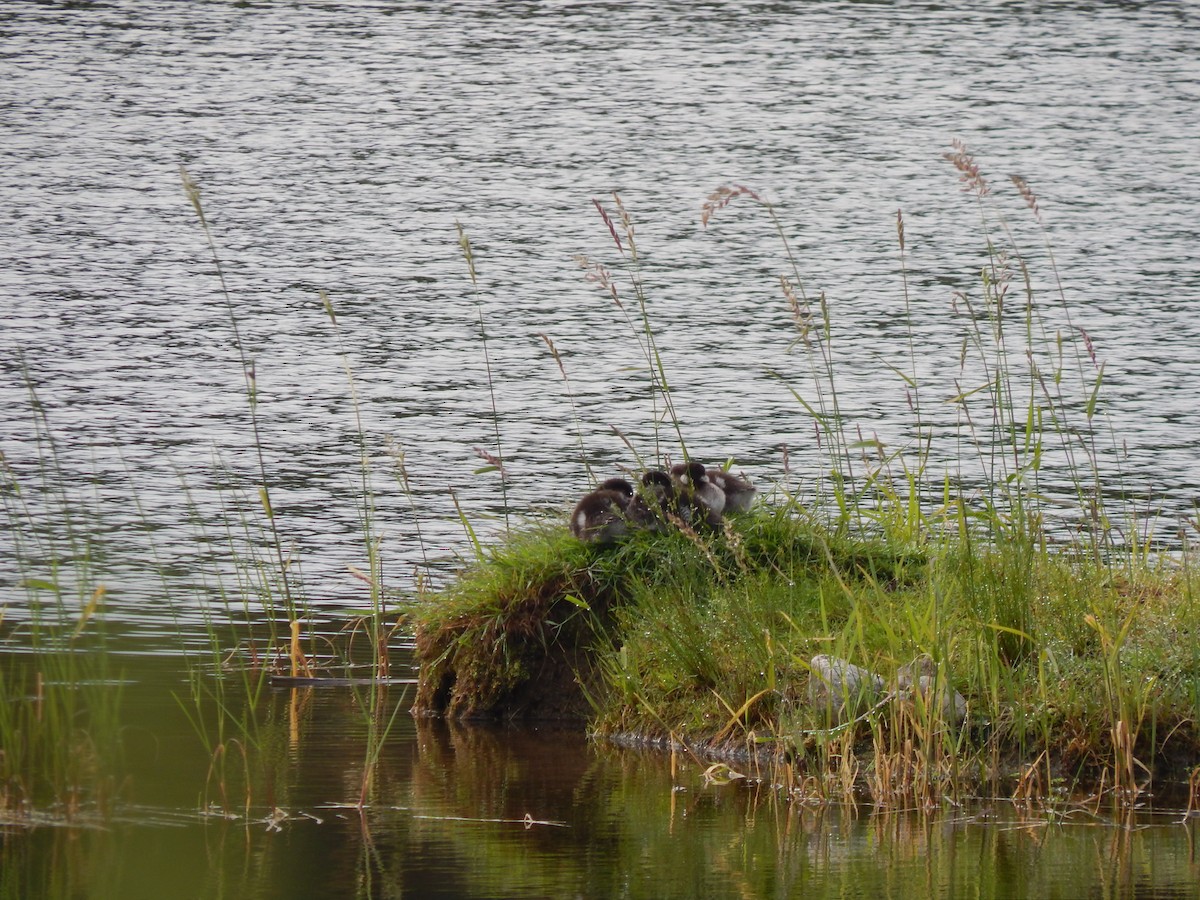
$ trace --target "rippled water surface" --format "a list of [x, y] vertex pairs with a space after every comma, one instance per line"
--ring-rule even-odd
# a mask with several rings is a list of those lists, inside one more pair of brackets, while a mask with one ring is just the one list
[[[904, 209], [918, 373], [939, 402], [953, 396], [964, 324], [951, 313], [955, 290], [976, 294], [986, 238], [977, 208], [941, 155], [957, 136], [974, 150], [1050, 313], [1058, 322], [1044, 239], [1005, 176], [1020, 173], [1036, 190], [1075, 325], [1087, 330], [1105, 367], [1106, 406], [1134, 474], [1128, 489], [1177, 513], [1190, 511], [1198, 485], [1192, 405], [1200, 342], [1197, 331], [1200, 38], [1193, 10], [1182, 4], [983, 3], [962, 7], [855, 3], [678, 5], [659, 4], [138, 3], [6, 4], [0, 11], [0, 170], [3, 453], [22, 476], [36, 454], [22, 365], [46, 410], [66, 474], [89, 485], [122, 574], [111, 598], [130, 617], [158, 590], [140, 574], [132, 492], [155, 527], [159, 550], [183, 565], [195, 556], [194, 530], [180, 525], [183, 482], [208, 522], [220, 522], [214, 456], [241, 478], [256, 470], [240, 364], [220, 283], [178, 173], [181, 163], [200, 184], [246, 351], [255, 367], [262, 444], [283, 534], [305, 564], [315, 601], [339, 604], [359, 591], [345, 569], [362, 557], [355, 507], [356, 427], [340, 353], [352, 367], [375, 472], [385, 554], [397, 576], [421, 559], [415, 527], [436, 554], [466, 546], [449, 489], [486, 534], [501, 506], [500, 486], [473, 449], [496, 450], [479, 318], [484, 317], [513, 510], [563, 509], [586, 485], [570, 397], [588, 457], [603, 472], [634, 463], [613, 426], [653, 454], [650, 396], [639, 349], [620, 311], [573, 260], [582, 253], [617, 270], [619, 255], [591, 202], [618, 190], [636, 224], [648, 302], [691, 451], [713, 461], [730, 457], [762, 483], [783, 477], [783, 444], [793, 473], [809, 477], [823, 464], [810, 419], [787, 389], [811, 390], [778, 277], [788, 263], [765, 214], [743, 198], [701, 228], [701, 202], [719, 184], [743, 183], [777, 203], [809, 294], [829, 296], [843, 408], [863, 431], [897, 447], [911, 418], [896, 367], [910, 366], [894, 214]], [[386, 437], [405, 450], [417, 513], [391, 478]], [[473, 294], [454, 223], [468, 231], [480, 284]], [[324, 289], [339, 314], [336, 334], [317, 296]], [[541, 335], [555, 342], [570, 382], [566, 384]]]
[[[386, 579], [403, 594], [430, 557], [446, 561], [469, 546], [454, 501], [484, 538], [503, 527], [504, 494], [475, 449], [502, 453], [511, 476], [506, 501], [517, 516], [564, 512], [589, 482], [578, 447], [602, 476], [636, 461], [621, 437], [653, 456], [655, 411], [640, 348], [623, 313], [638, 314], [632, 283], [594, 198], [616, 216], [615, 190], [633, 219], [647, 305], [691, 453], [716, 462], [731, 457], [761, 485], [806, 483], [828, 464], [809, 417], [791, 392], [812, 397], [812, 375], [778, 279], [790, 264], [766, 211], [742, 196], [701, 227], [703, 199], [719, 185], [743, 184], [775, 203], [808, 297], [828, 296], [840, 403], [855, 427], [896, 449], [913, 438], [902, 370], [917, 373], [930, 427], [948, 435], [958, 419], [949, 398], [979, 380], [960, 360], [967, 326], [962, 295], [978, 298], [988, 239], [1019, 249], [1049, 326], [1080, 347], [1085, 332], [1104, 368], [1101, 464], [1127, 472], [1109, 491], [1166, 514], [1157, 528], [1169, 543], [1200, 492], [1194, 400], [1200, 363], [1200, 116], [1200, 21], [1189, 3], [971, 3], [251, 3], [119, 1], [0, 4], [0, 447], [38, 515], [42, 459], [95, 545], [110, 626], [157, 654], [193, 638], [232, 565], [225, 528], [258, 527], [255, 444], [261, 447], [279, 529], [309, 604], [341, 610], [362, 606], [359, 443], [354, 397], [369, 457]], [[956, 137], [968, 143], [992, 189], [983, 212], [942, 156]], [[0, 534], [0, 598], [13, 622], [23, 616], [17, 536]], [[180, 178], [181, 165], [199, 185], [230, 302]], [[252, 428], [230, 306], [255, 378], [258, 435]], [[586, 275], [577, 255], [610, 268], [624, 309]], [[1045, 234], [1007, 177], [1020, 174], [1037, 193]], [[1064, 473], [1047, 459], [1046, 487], [1067, 497]], [[474, 291], [455, 225], [468, 234], [478, 283]], [[403, 451], [410, 490], [395, 478], [394, 452]], [[906, 223], [903, 267], [896, 234], [897, 209]], [[936, 464], [959, 468], [953, 443]], [[338, 314], [335, 329], [321, 305], [324, 291]], [[494, 433], [488, 362], [501, 434]], [[419, 838], [444, 846], [458, 831]]]

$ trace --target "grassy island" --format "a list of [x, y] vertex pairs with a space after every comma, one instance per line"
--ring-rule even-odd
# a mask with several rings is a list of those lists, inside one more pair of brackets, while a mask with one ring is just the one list
[[[612, 548], [581, 544], [561, 525], [532, 526], [489, 554], [419, 612], [418, 650], [423, 666], [417, 709], [464, 717], [576, 717], [600, 735], [660, 739], [773, 763], [794, 784], [818, 791], [849, 778], [882, 799], [907, 800], [971, 794], [983, 788], [1035, 796], [1065, 787], [1139, 792], [1154, 780], [1185, 783], [1199, 762], [1200, 614], [1189, 571], [1172, 565], [1118, 567], [1053, 549], [1033, 534], [982, 546], [963, 535], [937, 543], [858, 538], [830, 526], [796, 502], [781, 498], [727, 524], [724, 533], [706, 538], [682, 533], [640, 533]], [[810, 659], [821, 654], [837, 656], [892, 680], [899, 668], [924, 655], [933, 661], [946, 690], [957, 690], [968, 703], [966, 719], [956, 724], [937, 703], [875, 703], [851, 718], [809, 701]]]

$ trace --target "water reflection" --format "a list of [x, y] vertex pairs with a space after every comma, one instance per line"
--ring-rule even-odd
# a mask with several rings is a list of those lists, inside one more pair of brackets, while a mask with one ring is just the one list
[[1143, 810], [1116, 821], [1077, 806], [1043, 808], [983, 800], [934, 812], [882, 811], [855, 805], [811, 806], [753, 779], [713, 784], [696, 761], [590, 743], [573, 733], [467, 728], [427, 721], [402, 721], [385, 746], [368, 805], [360, 812], [363, 718], [346, 691], [275, 692], [250, 763], [259, 774], [254, 790], [274, 785], [246, 811], [237, 796], [226, 812], [214, 807], [203, 816], [166, 782], [188, 777], [170, 765], [156, 781], [153, 766], [139, 766], [132, 788], [137, 796], [97, 826], [7, 829], [0, 845], [0, 896], [162, 896], [189, 884], [190, 896], [652, 897], [1099, 896], [1194, 897], [1200, 873], [1196, 820], [1181, 813]]

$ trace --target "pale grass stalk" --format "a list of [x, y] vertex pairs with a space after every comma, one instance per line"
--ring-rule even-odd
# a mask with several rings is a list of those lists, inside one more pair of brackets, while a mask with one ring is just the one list
[[[488, 353], [488, 339], [484, 322], [476, 269], [473, 253], [467, 233], [461, 224], [456, 220], [455, 224], [459, 237], [459, 244], [467, 265], [477, 312], [487, 378], [496, 446], [496, 457], [503, 462], [504, 456], [502, 448], [498, 409], [490, 357]], [[510, 531], [509, 506], [505, 471], [502, 464], [498, 466], [501, 476], [501, 488], [506, 532]]]
[[279, 569], [281, 581], [290, 617], [294, 619], [297, 613], [290, 586], [283, 554], [282, 543], [270, 499], [268, 479], [259, 426], [257, 406], [257, 391], [254, 360], [248, 354], [242, 339], [232, 296], [227, 284], [214, 237], [210, 228], [201, 200], [199, 187], [184, 167], [179, 166], [184, 190], [198, 217], [216, 272], [221, 294], [224, 299], [241, 364], [249, 407], [251, 425], [260, 478], [258, 490], [273, 538], [272, 544]]

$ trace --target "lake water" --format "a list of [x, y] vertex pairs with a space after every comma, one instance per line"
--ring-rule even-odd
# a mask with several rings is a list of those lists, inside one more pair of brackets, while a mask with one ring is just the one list
[[[627, 311], [637, 303], [594, 197], [615, 214], [614, 190], [635, 220], [647, 303], [691, 453], [714, 462], [731, 457], [761, 485], [806, 483], [826, 466], [809, 418], [787, 387], [812, 397], [812, 380], [778, 281], [788, 261], [766, 214], [743, 197], [701, 227], [703, 199], [721, 184], [746, 184], [776, 204], [809, 296], [828, 294], [842, 408], [860, 429], [895, 448], [911, 438], [901, 371], [916, 367], [934, 426], [951, 430], [956, 379], [977, 387], [959, 361], [965, 326], [955, 291], [978, 297], [986, 240], [1008, 225], [1052, 326], [1066, 332], [1045, 239], [1006, 176], [1020, 174], [1036, 191], [1073, 324], [1085, 330], [1105, 367], [1102, 403], [1127, 480], [1113, 491], [1163, 515], [1154, 526], [1163, 542], [1176, 546], [1200, 491], [1194, 395], [1200, 363], [1200, 116], [1200, 20], [1191, 4], [987, 2], [951, 5], [855, 2], [682, 4], [113, 2], [0, 3], [0, 451], [37, 506], [39, 443], [27, 381], [49, 420], [61, 485], [94, 536], [109, 626], [123, 653], [171, 658], [182, 640], [203, 642], [217, 574], [233, 577], [223, 523], [240, 521], [229, 488], [254, 496], [257, 460], [238, 348], [214, 264], [180, 181], [181, 164], [200, 185], [245, 351], [254, 361], [259, 437], [282, 538], [303, 574], [305, 602], [332, 614], [362, 606], [366, 591], [348, 567], [366, 567], [358, 510], [358, 427], [343, 364], [351, 368], [369, 457], [387, 583], [403, 596], [432, 557], [438, 574], [469, 547], [454, 500], [485, 539], [503, 529], [504, 495], [474, 448], [504, 455], [512, 511], [561, 514], [589, 483], [578, 446], [601, 475], [636, 462], [614, 427], [646, 455], [655, 453], [652, 401], [640, 349], [621, 311], [574, 260], [579, 253], [614, 270]], [[660, 761], [577, 747], [558, 791], [573, 797], [589, 784], [612, 819], [585, 843], [569, 803], [513, 806], [577, 828], [414, 823], [410, 763], [401, 765], [398, 824], [381, 825], [403, 889], [425, 894], [443, 877], [446, 895], [670, 895], [640, 879], [668, 864], [620, 818], [626, 803], [681, 866], [720, 845], [725, 874], [711, 893], [730, 894], [751, 862], [774, 873], [749, 893], [794, 894], [798, 843], [812, 842], [823, 886], [853, 857], [905, 883], [913, 841], [886, 842], [871, 815], [805, 830], [806, 812], [751, 802], [742, 789], [694, 793], [706, 826], [676, 831]], [[1135, 865], [1144, 832], [1041, 824], [1018, 835], [1087, 835], [1073, 870], [1132, 864], [1094, 887], [1104, 897], [1166, 870]], [[950, 865], [939, 888], [1008, 853], [1006, 829], [971, 829], [952, 817], [922, 835]], [[288, 870], [328, 831], [288, 822], [282, 832], [239, 832], [229, 859], [268, 855]], [[943, 155], [956, 137], [971, 147], [991, 185], [987, 227]], [[13, 541], [0, 534], [0, 590], [8, 624], [27, 616]], [[97, 866], [117, 865], [109, 850], [176, 835], [143, 824], [96, 839]], [[528, 735], [508, 735], [491, 750], [516, 772], [543, 772]], [[911, 357], [895, 211], [903, 209], [914, 353]], [[493, 852], [527, 868], [507, 881], [476, 880]], [[394, 752], [440, 767], [445, 761], [407, 730]], [[348, 875], [366, 846], [357, 824], [341, 835]], [[473, 292], [455, 223], [469, 234], [480, 287]], [[398, 486], [386, 440], [404, 451], [411, 491]], [[453, 814], [481, 818], [488, 802], [465, 792]], [[313, 791], [297, 807], [344, 800], [345, 791]], [[481, 319], [500, 423], [497, 448]], [[1047, 487], [1065, 493], [1063, 473], [1047, 461]], [[1029, 879], [1041, 878], [1037, 853], [1017, 866]], [[195, 821], [181, 829], [202, 843], [216, 838]], [[1129, 843], [1131, 857], [1098, 850], [1109, 841]], [[420, 891], [404, 865], [425, 859]], [[321, 305], [324, 290], [339, 315], [336, 332]], [[560, 352], [566, 382], [541, 335]]]
[[[193, 732], [163, 729], [161, 721], [179, 710], [157, 681], [145, 676], [126, 688], [126, 767], [136, 773], [113, 817], [71, 829], [50, 826], [0, 833], [0, 897], [355, 897], [518, 898], [871, 897], [910, 896], [1195, 898], [1200, 880], [1200, 836], [1195, 815], [1144, 809], [1114, 819], [1108, 807], [1059, 803], [1045, 807], [986, 800], [930, 813], [839, 804], [825, 807], [790, 798], [749, 768], [746, 779], [705, 779], [705, 765], [681, 754], [674, 772], [663, 755], [588, 743], [580, 733], [459, 726], [399, 716], [378, 760], [373, 803], [361, 814], [355, 807], [364, 767], [364, 718], [353, 694], [345, 690], [273, 690], [264, 696], [257, 748], [245, 762], [236, 754], [225, 772], [227, 791], [203, 777], [211, 762]], [[405, 701], [403, 690], [388, 695], [384, 709]], [[246, 783], [258, 799], [248, 811], [243, 804]], [[169, 677], [170, 661], [158, 660], [158, 675]]]

